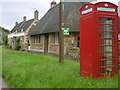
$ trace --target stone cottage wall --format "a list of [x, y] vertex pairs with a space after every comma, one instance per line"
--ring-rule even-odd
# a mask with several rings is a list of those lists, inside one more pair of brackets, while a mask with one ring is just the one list
[[[78, 45], [78, 41], [79, 33], [77, 32], [73, 32], [71, 33], [69, 34], [71, 35], [65, 35], [64, 38], [64, 51], [65, 55], [70, 56], [70, 57], [75, 59], [79, 59], [79, 47], [77, 47]], [[54, 34], [56, 33], [49, 33], [48, 36], [48, 53], [55, 54], [57, 54], [58, 56], [59, 52], [59, 40], [58, 38], [58, 43], [55, 43], [54, 39], [55, 41], [55, 37]], [[27, 37], [27, 38], [30, 42], [30, 49], [33, 51], [40, 52], [44, 52], [44, 46], [45, 38], [45, 34], [43, 34], [41, 41], [43, 42], [39, 43], [32, 43], [32, 40], [30, 36]]]
[[[27, 37], [30, 42], [30, 47], [31, 51], [42, 52], [44, 52], [44, 35], [42, 35], [40, 43], [33, 43], [31, 36], [27, 36]], [[28, 45], [27, 46], [28, 48]]]
[[[70, 33], [70, 35], [65, 35], [64, 38], [64, 51], [65, 55], [69, 56], [75, 59], [79, 59], [79, 47], [77, 47], [79, 34], [78, 32], [74, 32]], [[52, 34], [49, 34], [49, 51], [47, 52], [55, 54], [59, 54], [59, 46], [58, 42], [57, 44], [53, 42], [54, 38], [54, 33], [50, 33]]]
[[75, 33], [70, 33], [70, 35], [66, 35], [64, 38], [64, 42], [65, 48], [64, 46], [65, 51], [65, 55], [70, 56], [70, 57], [75, 59], [79, 59], [79, 47], [77, 47], [78, 45], [78, 41], [79, 33], [77, 32], [73, 32]]
[[[59, 52], [59, 44], [57, 42], [56, 44], [54, 40], [55, 40], [54, 34], [56, 33], [50, 33], [49, 36], [49, 41], [48, 39], [49, 42], [48, 47], [48, 51], [49, 53], [58, 54]], [[58, 42], [59, 42], [59, 41], [58, 40]]]
[[21, 49], [24, 49], [25, 47], [24, 36], [22, 36], [17, 38], [20, 38], [20, 43]]

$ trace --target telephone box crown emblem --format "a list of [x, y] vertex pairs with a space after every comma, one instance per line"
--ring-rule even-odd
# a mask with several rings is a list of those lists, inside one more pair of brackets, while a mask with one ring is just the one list
[[88, 8], [87, 4], [85, 7], [86, 8]]
[[108, 4], [103, 5], [107, 7], [108, 7]]

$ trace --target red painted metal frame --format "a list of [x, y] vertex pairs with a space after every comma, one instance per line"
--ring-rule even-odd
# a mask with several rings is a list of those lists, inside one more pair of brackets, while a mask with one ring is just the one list
[[[112, 73], [109, 75], [114, 75], [118, 74], [118, 15], [117, 6], [111, 3], [107, 2], [100, 2], [95, 4], [89, 3], [83, 6], [80, 10], [80, 75], [85, 76], [83, 77], [88, 77], [93, 76], [91, 77], [98, 78], [104, 76], [99, 69], [104, 68], [112, 67]], [[104, 59], [100, 59], [100, 53], [103, 53], [98, 51], [100, 51], [100, 46], [102, 46], [99, 42], [100, 39], [108, 39], [106, 38], [100, 38], [98, 33], [103, 32], [99, 30], [100, 26], [104, 23], [100, 23], [99, 18], [102, 17], [114, 18], [114, 24], [103, 24], [106, 25], [114, 25], [114, 31], [105, 31], [108, 32], [114, 32], [114, 38], [107, 38], [109, 39], [113, 39], [114, 41], [113, 45], [103, 45], [106, 46], [113, 46], [114, 48], [113, 52], [112, 53], [114, 54], [114, 58], [110, 59], [105, 59], [107, 61], [108, 60], [113, 60], [113, 66], [100, 66], [100, 61]], [[97, 11], [97, 7], [105, 7], [105, 4], [109, 5], [106, 7], [109, 8], [114, 8], [115, 10], [115, 12], [103, 11]], [[83, 14], [81, 13], [84, 11], [91, 8], [94, 9], [90, 12]], [[110, 53], [112, 52], [107, 52]], [[86, 7], [87, 5], [87, 9]]]

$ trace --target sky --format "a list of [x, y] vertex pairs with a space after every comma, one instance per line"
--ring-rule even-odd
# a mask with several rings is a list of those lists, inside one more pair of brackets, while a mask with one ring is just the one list
[[[26, 16], [27, 18], [27, 20], [34, 18], [34, 11], [37, 10], [39, 11], [39, 19], [43, 17], [45, 14], [50, 8], [50, 4], [53, 0], [0, 0], [0, 26], [6, 27], [4, 28], [11, 30], [15, 25], [16, 20], [18, 22], [22, 22], [23, 18], [23, 16]], [[99, 1], [106, 1], [111, 2], [117, 5], [118, 5], [118, 3], [120, 0], [96, 0]], [[58, 4], [60, 1], [61, 0], [55, 0]]]

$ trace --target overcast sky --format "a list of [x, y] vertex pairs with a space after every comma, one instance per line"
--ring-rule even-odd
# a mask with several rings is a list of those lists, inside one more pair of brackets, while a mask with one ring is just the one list
[[[27, 18], [27, 20], [32, 19], [34, 16], [34, 11], [37, 10], [39, 11], [39, 19], [50, 9], [50, 5], [51, 1], [54, 1], [52, 0], [0, 0], [0, 26], [2, 26], [10, 30], [14, 27], [16, 21], [19, 22], [21, 22], [23, 20], [23, 16], [26, 16]], [[118, 5], [118, 3], [120, 0], [97, 0], [100, 1], [108, 1], [113, 3], [117, 5]], [[58, 3], [59, 3], [60, 0], [54, 0]]]

